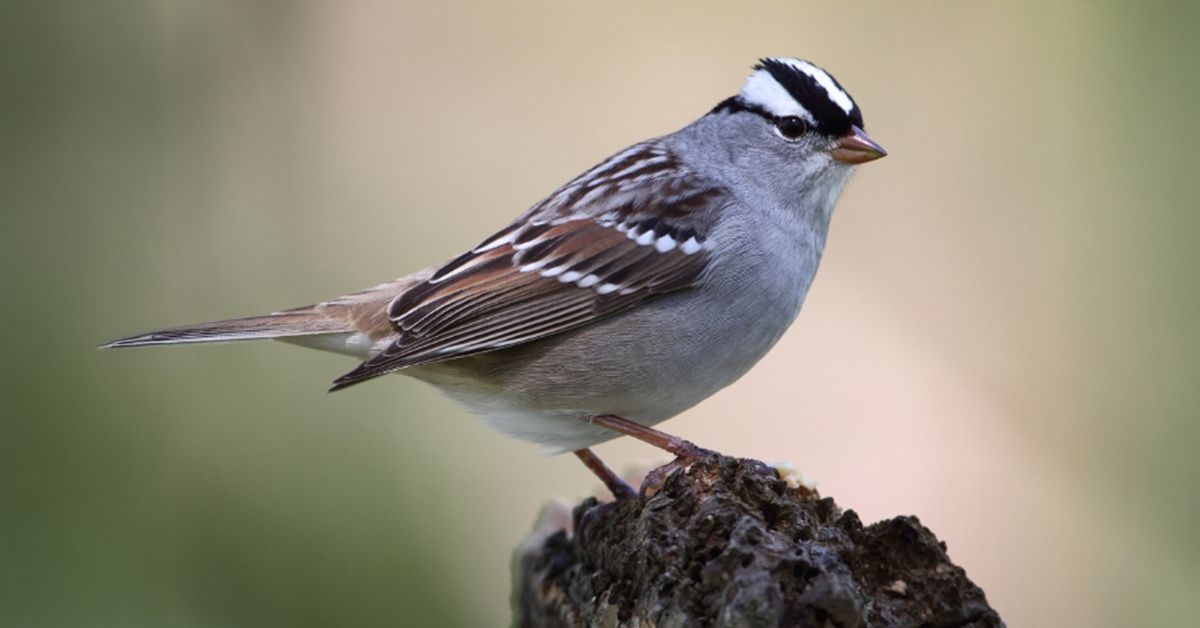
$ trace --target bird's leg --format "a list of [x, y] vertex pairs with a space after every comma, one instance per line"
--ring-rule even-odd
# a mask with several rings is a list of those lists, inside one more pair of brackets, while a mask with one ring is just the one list
[[616, 499], [621, 499], [634, 496], [636, 492], [633, 488], [614, 472], [587, 447], [573, 452], [594, 474], [600, 478]]
[[683, 439], [614, 415], [601, 415], [588, 418], [588, 421], [606, 428], [637, 439], [664, 450], [675, 455], [678, 459], [689, 461], [704, 457], [711, 452]]
[[642, 484], [642, 493], [646, 496], [656, 493], [662, 486], [668, 476], [677, 469], [684, 468], [693, 462], [713, 453], [690, 442], [643, 425], [614, 415], [600, 415], [586, 419], [590, 422], [625, 435], [630, 436], [671, 453], [676, 456], [674, 460], [648, 473]]

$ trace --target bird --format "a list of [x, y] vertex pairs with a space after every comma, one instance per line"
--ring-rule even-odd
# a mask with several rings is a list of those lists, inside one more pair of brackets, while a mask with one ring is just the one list
[[760, 58], [739, 91], [679, 130], [629, 146], [575, 177], [473, 248], [452, 259], [373, 287], [311, 305], [260, 315], [169, 328], [116, 339], [102, 349], [268, 339], [356, 357], [362, 363], [333, 382], [334, 392], [392, 373], [406, 374], [440, 389], [502, 433], [539, 445], [549, 455], [573, 452], [620, 499], [634, 491], [593, 453], [590, 447], [621, 435], [633, 436], [687, 460], [706, 450], [651, 427], [688, 409], [738, 379], [767, 353], [796, 319], [821, 261], [834, 208], [854, 168], [888, 153], [866, 134], [860, 106], [831, 74], [808, 61], [785, 57]]

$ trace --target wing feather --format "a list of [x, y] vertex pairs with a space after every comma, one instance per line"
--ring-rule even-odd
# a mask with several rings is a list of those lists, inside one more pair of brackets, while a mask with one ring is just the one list
[[656, 141], [629, 148], [564, 186], [476, 248], [447, 263], [428, 278], [395, 298], [386, 310], [397, 334], [392, 345], [333, 383], [336, 390], [402, 368], [511, 347], [568, 330], [634, 306], [659, 294], [687, 288], [701, 279], [709, 259], [705, 238], [729, 199], [725, 189], [692, 172]]

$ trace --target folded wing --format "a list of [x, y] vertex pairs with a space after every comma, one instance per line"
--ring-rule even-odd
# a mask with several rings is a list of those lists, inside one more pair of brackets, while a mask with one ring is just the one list
[[636, 305], [659, 294], [690, 287], [700, 279], [708, 262], [707, 243], [709, 229], [727, 198], [726, 191], [688, 170], [657, 142], [634, 146], [578, 177], [477, 247], [443, 266], [432, 276], [397, 297], [387, 310], [398, 337], [389, 347], [333, 383], [335, 390], [410, 366], [446, 360], [518, 345], [577, 327]]

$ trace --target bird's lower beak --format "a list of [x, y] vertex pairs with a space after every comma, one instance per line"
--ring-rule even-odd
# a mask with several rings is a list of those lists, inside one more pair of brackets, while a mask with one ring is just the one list
[[849, 164], [859, 164], [871, 161], [886, 156], [887, 151], [868, 136], [864, 130], [856, 126], [852, 126], [851, 131], [845, 135], [837, 139], [831, 152], [832, 157], [836, 160]]

